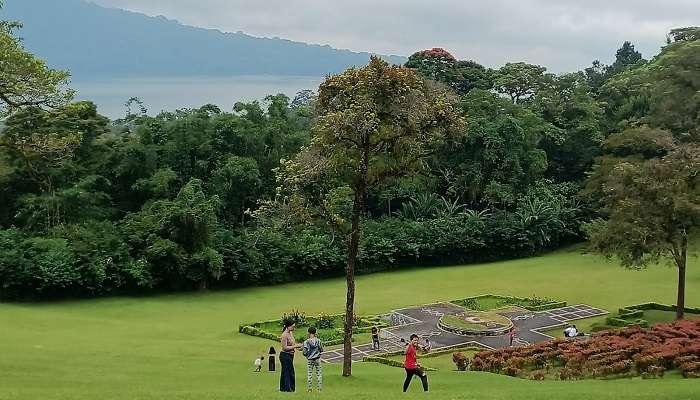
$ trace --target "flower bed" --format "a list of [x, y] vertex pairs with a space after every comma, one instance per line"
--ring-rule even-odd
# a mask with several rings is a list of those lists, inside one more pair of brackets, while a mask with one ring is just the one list
[[453, 301], [451, 302], [465, 308], [477, 311], [486, 311], [502, 307], [511, 306], [518, 306], [533, 311], [543, 311], [566, 306], [567, 302], [557, 301], [552, 299], [539, 297], [535, 295], [528, 298], [523, 298], [511, 296], [505, 296], [489, 294], [475, 296]]
[[684, 320], [668, 324], [659, 324], [647, 329], [636, 326], [602, 332], [588, 339], [578, 340], [559, 339], [530, 346], [477, 353], [471, 363], [471, 369], [534, 379], [554, 378], [563, 379], [576, 379], [606, 377], [637, 376], [648, 378], [662, 376], [665, 371], [678, 368], [685, 377], [700, 377], [700, 320]]
[[460, 315], [446, 315], [442, 317], [439, 322], [439, 327], [449, 332], [461, 335], [499, 335], [507, 333], [509, 329], [513, 326], [512, 322], [507, 317], [491, 312], [486, 312], [468, 311]]

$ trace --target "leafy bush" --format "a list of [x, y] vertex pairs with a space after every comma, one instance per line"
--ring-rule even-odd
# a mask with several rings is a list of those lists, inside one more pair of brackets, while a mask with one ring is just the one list
[[540, 381], [545, 379], [545, 374], [542, 372], [540, 371], [536, 371], [538, 372], [534, 372], [531, 376], [531, 379], [534, 380]]
[[481, 308], [479, 303], [476, 299], [472, 298], [471, 298], [460, 301], [460, 305], [468, 309], [475, 310], [477, 311], [482, 309]]
[[297, 309], [293, 309], [288, 313], [284, 313], [280, 320], [280, 326], [284, 326], [285, 322], [290, 321], [296, 324], [297, 327], [301, 327], [306, 326], [307, 318], [306, 320], [306, 315], [304, 312]]
[[460, 352], [454, 352], [452, 355], [452, 359], [456, 366], [458, 371], [466, 371], [467, 368], [469, 364], [469, 360], [467, 356]]
[[687, 320], [666, 324], [658, 324], [646, 330], [637, 326], [603, 332], [585, 340], [574, 340], [558, 339], [530, 346], [480, 352], [475, 355], [471, 365], [471, 370], [510, 374], [519, 374], [518, 369], [539, 369], [543, 366], [561, 366], [557, 376], [562, 380], [598, 377], [639, 375], [647, 378], [663, 376], [666, 370], [677, 368], [687, 377], [696, 377], [700, 372], [700, 344], [697, 340], [700, 336], [700, 320]]
[[325, 313], [321, 313], [317, 318], [317, 328], [322, 329], [329, 329], [334, 327], [334, 321], [332, 317]]

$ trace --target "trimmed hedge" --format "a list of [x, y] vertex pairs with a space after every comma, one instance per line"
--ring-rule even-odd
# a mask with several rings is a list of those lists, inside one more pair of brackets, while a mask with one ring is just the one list
[[[522, 302], [525, 302], [531, 299], [512, 296], [507, 296], [491, 294], [481, 294], [483, 295], [474, 296], [452, 301], [451, 303], [455, 304], [459, 306], [465, 306], [461, 303], [466, 303], [472, 300], [478, 301], [479, 299], [488, 298], [493, 298], [503, 300], [514, 300]], [[567, 301], [553, 301], [546, 304], [541, 305], [525, 306], [519, 306], [528, 310], [533, 311], [544, 311], [557, 308], [564, 307], [567, 305]]]
[[[364, 362], [374, 362], [394, 367], [403, 368], [404, 366], [403, 362], [383, 357], [379, 356], [364, 356], [362, 360]], [[426, 367], [422, 368], [427, 371], [437, 371], [433, 368]]]
[[482, 351], [486, 350], [485, 348], [476, 346], [471, 346], [456, 345], [452, 346], [449, 346], [436, 351], [432, 351], [428, 353], [422, 354], [418, 354], [416, 358], [428, 358], [435, 357], [447, 354], [450, 354], [456, 351], [464, 352], [465, 351]]
[[[601, 331], [613, 328], [621, 328], [633, 326], [639, 326], [645, 328], [650, 326], [649, 322], [643, 318], [644, 312], [649, 310], [670, 311], [675, 312], [677, 308], [675, 305], [671, 305], [652, 302], [647, 302], [623, 307], [618, 310], [618, 315], [607, 317], [604, 324], [594, 324], [591, 330], [595, 332]], [[691, 314], [700, 314], [700, 308], [694, 307], [684, 307], [684, 312]]]
[[[395, 367], [403, 368], [403, 363], [399, 361], [388, 358], [404, 354], [404, 350], [397, 350], [399, 351], [388, 352], [377, 355], [369, 356], [364, 356], [362, 360], [364, 362], [374, 362]], [[421, 354], [417, 354], [418, 359], [430, 358], [450, 354], [455, 351], [481, 351], [486, 350], [482, 347], [470, 346], [456, 345], [454, 346], [449, 346], [436, 351], [432, 351], [428, 353]], [[424, 368], [428, 371], [435, 371], [435, 369], [429, 368]]]
[[281, 340], [279, 335], [275, 335], [271, 333], [250, 325], [243, 325], [239, 327], [239, 333], [246, 334], [246, 335], [255, 336], [271, 340], [277, 341]]

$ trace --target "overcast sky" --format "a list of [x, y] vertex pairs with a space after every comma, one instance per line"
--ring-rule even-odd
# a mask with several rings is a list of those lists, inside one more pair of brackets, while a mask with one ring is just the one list
[[91, 0], [101, 5], [137, 11], [150, 15], [163, 15], [186, 24], [228, 31], [241, 31], [255, 36], [278, 37], [360, 51], [406, 55], [425, 48], [443, 47], [460, 59], [472, 59], [488, 66], [498, 66], [508, 61], [525, 61], [546, 66], [554, 72], [582, 69], [596, 58], [608, 63], [623, 40], [631, 40], [646, 58], [655, 54], [664, 42], [666, 32], [672, 27], [700, 25], [700, 0], [430, 0], [115, 0]]

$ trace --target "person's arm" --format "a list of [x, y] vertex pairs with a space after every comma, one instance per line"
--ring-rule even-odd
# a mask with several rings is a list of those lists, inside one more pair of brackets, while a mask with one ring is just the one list
[[323, 343], [319, 340], [319, 349], [322, 354], [324, 351]]

